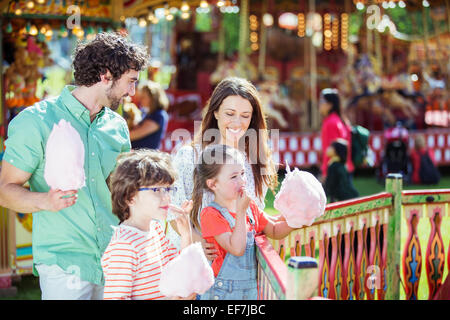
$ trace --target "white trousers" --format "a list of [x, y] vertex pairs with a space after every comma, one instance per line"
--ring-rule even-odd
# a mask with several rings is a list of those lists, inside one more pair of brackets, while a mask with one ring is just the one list
[[39, 274], [39, 279], [42, 296], [42, 300], [103, 300], [103, 286], [98, 285], [82, 280], [76, 275], [66, 272], [61, 268], [55, 264], [54, 265], [36, 264], [36, 268]]

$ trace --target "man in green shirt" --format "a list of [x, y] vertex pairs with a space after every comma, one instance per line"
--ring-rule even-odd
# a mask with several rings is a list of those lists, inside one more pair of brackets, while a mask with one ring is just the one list
[[[149, 57], [145, 49], [114, 33], [100, 33], [92, 41], [78, 44], [73, 57], [74, 78], [76, 86], [66, 86], [59, 97], [45, 100], [25, 109], [12, 120], [8, 127], [8, 137], [0, 174], [0, 205], [22, 213], [33, 213], [33, 231], [32, 236], [34, 273], [39, 275], [43, 299], [101, 299], [103, 295], [103, 274], [100, 263], [101, 257], [110, 240], [113, 226], [118, 225], [118, 220], [112, 213], [111, 200], [107, 180], [115, 166], [117, 157], [120, 153], [129, 151], [131, 146], [126, 121], [115, 112], [124, 97], [134, 95], [139, 72], [147, 66]], [[86, 186], [78, 190], [65, 191], [51, 190], [44, 179], [45, 153], [46, 143], [52, 129], [61, 119], [68, 121], [79, 133], [84, 145]], [[28, 180], [29, 190], [23, 186]]]

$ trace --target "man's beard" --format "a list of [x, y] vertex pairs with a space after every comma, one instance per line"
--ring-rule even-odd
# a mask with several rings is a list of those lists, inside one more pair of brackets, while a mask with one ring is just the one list
[[110, 88], [106, 90], [106, 95], [109, 102], [109, 108], [114, 111], [116, 111], [119, 107], [124, 97], [128, 96], [128, 94], [125, 94], [125, 95], [121, 97], [117, 97], [113, 92], [114, 86], [115, 88], [116, 81], [113, 81], [113, 82]]

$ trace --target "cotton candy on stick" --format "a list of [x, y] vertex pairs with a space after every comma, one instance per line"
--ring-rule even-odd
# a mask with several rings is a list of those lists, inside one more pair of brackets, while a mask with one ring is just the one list
[[182, 250], [180, 254], [168, 263], [163, 269], [161, 273], [161, 277], [159, 287], [161, 293], [168, 297], [174, 297], [176, 296], [185, 298], [194, 293], [203, 294], [214, 284], [214, 276], [213, 271], [207, 260], [200, 242], [195, 242]]
[[54, 125], [47, 141], [45, 153], [45, 160], [44, 177], [48, 185], [53, 189], [58, 189], [64, 191], [80, 189], [85, 186], [84, 160], [85, 152], [83, 143], [79, 134], [71, 125], [68, 121], [61, 119], [58, 124]]
[[287, 224], [293, 228], [299, 228], [303, 226], [310, 226], [314, 220], [324, 214], [326, 203], [326, 196], [321, 183], [311, 174], [305, 171], [301, 171], [295, 168], [292, 172], [287, 163], [287, 173], [282, 183], [280, 190], [275, 197], [274, 206], [286, 219]]

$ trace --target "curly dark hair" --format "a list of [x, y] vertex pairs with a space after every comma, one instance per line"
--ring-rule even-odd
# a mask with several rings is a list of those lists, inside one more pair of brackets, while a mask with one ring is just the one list
[[176, 177], [176, 173], [171, 163], [171, 158], [169, 154], [161, 151], [148, 149], [137, 149], [120, 155], [117, 160], [117, 166], [110, 177], [109, 186], [111, 192], [112, 206], [112, 211], [119, 219], [121, 223], [129, 218], [130, 213], [128, 203], [136, 194], [141, 186], [160, 185], [172, 185], [175, 181]]
[[100, 81], [100, 76], [109, 71], [113, 77], [113, 80], [118, 80], [126, 71], [133, 70], [140, 71], [147, 67], [150, 56], [145, 48], [136, 44], [130, 42], [118, 33], [98, 33], [94, 39], [88, 42], [79, 42], [73, 55], [73, 63], [75, 84], [89, 87]]

